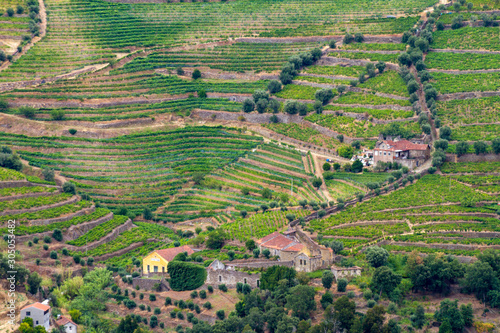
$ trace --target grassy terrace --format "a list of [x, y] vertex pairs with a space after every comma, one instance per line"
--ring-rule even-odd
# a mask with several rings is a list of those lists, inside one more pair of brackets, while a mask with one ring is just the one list
[[500, 97], [496, 97], [462, 100], [455, 100], [443, 102], [438, 102], [437, 113], [443, 124], [453, 128], [452, 134], [452, 138], [456, 140], [490, 140], [498, 136], [500, 129], [498, 122], [500, 122]]
[[500, 54], [486, 54], [464, 53], [452, 53], [430, 52], [426, 55], [425, 62], [426, 66], [431, 69], [454, 70], [473, 70], [496, 69], [500, 68]]
[[[304, 118], [307, 120], [317, 124], [348, 136], [360, 138], [370, 138], [377, 137], [384, 125], [378, 124], [374, 124], [368, 121], [356, 120], [356, 119], [344, 116], [338, 116], [331, 114], [312, 114]], [[401, 125], [409, 131], [415, 134], [420, 132], [418, 124], [411, 122], [402, 122]]]
[[128, 63], [123, 67], [112, 71], [113, 74], [126, 73], [148, 70], [159, 68], [174, 68], [178, 66], [187, 67], [207, 67], [229, 71], [271, 71], [280, 69], [283, 64], [290, 56], [304, 52], [323, 45], [325, 43], [295, 43], [289, 44], [253, 43], [237, 43], [230, 45], [218, 46], [211, 48], [188, 51], [165, 52], [155, 52], [145, 57], [139, 57]]
[[454, 49], [477, 50], [481, 50], [500, 51], [500, 45], [498, 42], [498, 29], [493, 27], [465, 27], [455, 30], [451, 30], [435, 31], [433, 34], [433, 41], [430, 46], [436, 49]]
[[486, 73], [464, 74], [450, 74], [435, 72], [432, 73], [434, 86], [441, 94], [455, 93], [460, 92], [485, 91], [496, 91], [500, 89], [500, 73]]
[[[69, 108], [57, 109], [63, 111], [65, 120], [92, 121], [94, 122], [131, 119], [152, 117], [166, 113], [175, 113], [183, 116], [187, 115], [194, 109], [200, 109], [224, 111], [236, 112], [240, 112], [242, 108], [242, 104], [224, 99], [212, 99], [188, 98], [184, 99], [151, 104], [132, 104], [110, 107], [96, 109], [92, 108]], [[54, 109], [38, 109], [35, 116], [37, 120], [51, 121], [50, 114]], [[9, 111], [15, 115], [16, 110]]]
[[[272, 144], [263, 144], [255, 151], [249, 153], [235, 163], [228, 166], [221, 170], [217, 170], [209, 174], [201, 184], [193, 189], [184, 191], [165, 207], [159, 217], [169, 221], [177, 221], [180, 217], [189, 218], [195, 211], [210, 216], [218, 212], [229, 209], [235, 213], [243, 210], [251, 212], [263, 205], [270, 205], [271, 201], [295, 204], [301, 199], [324, 202], [326, 199], [313, 188], [311, 182], [312, 177], [311, 173], [306, 171], [301, 154], [294, 150], [285, 148]], [[264, 189], [270, 189], [273, 198], [263, 198], [261, 194]], [[291, 193], [293, 182], [293, 192]]]
[[[123, 205], [133, 205], [133, 210], [138, 212], [145, 207], [155, 209], [160, 206], [197, 172], [208, 173], [233, 161], [260, 142], [259, 138], [239, 134], [224, 128], [190, 127], [171, 131], [147, 132], [143, 134], [136, 134], [101, 140], [62, 137], [58, 138], [35, 138], [16, 135], [2, 134], [0, 138], [2, 144], [9, 144], [16, 148], [21, 156], [29, 161], [31, 165], [42, 167], [47, 166], [61, 171], [62, 175], [74, 180], [82, 191], [87, 193], [104, 205], [113, 208]], [[35, 151], [22, 150], [28, 147]]]
[[[377, 197], [371, 200], [346, 209], [332, 216], [319, 220], [314, 220], [309, 223], [311, 228], [325, 235], [340, 237], [357, 237], [356, 242], [347, 241], [345, 246], [356, 247], [382, 237], [393, 236], [395, 241], [421, 241], [425, 243], [445, 243], [436, 238], [430, 237], [425, 239], [417, 234], [447, 231], [496, 231], [498, 227], [498, 221], [495, 205], [480, 206], [475, 203], [482, 201], [494, 202], [499, 197], [480, 192], [453, 179], [437, 175], [427, 175], [409, 186], [384, 196]], [[480, 188], [488, 183], [495, 182], [495, 179], [481, 179], [474, 182]], [[491, 240], [478, 240], [464, 239], [464, 243], [476, 243], [493, 244]], [[480, 213], [492, 216], [475, 216]], [[359, 181], [370, 181], [368, 177]], [[339, 179], [343, 178], [343, 174], [339, 174]], [[408, 236], [397, 236], [403, 234], [408, 234]], [[371, 222], [371, 224], [362, 224], [366, 222]], [[411, 229], [409, 223], [413, 225]]]
[[368, 2], [347, 0], [333, 3], [326, 0], [315, 0], [306, 7], [299, 0], [288, 0], [277, 3], [269, 0], [203, 3], [203, 2], [147, 4], [125, 4], [94, 0], [47, 0], [46, 5], [49, 15], [47, 36], [18, 61], [7, 70], [0, 73], [0, 81], [11, 81], [47, 77], [69, 72], [87, 65], [109, 63], [117, 59], [117, 54], [127, 53], [133, 48], [165, 48], [244, 36], [264, 35], [271, 36], [295, 36], [338, 33], [343, 33], [346, 28], [345, 24], [355, 14], [359, 19], [351, 25], [366, 33], [400, 33], [414, 25], [417, 17], [394, 19], [371, 19], [373, 11], [386, 15], [395, 15], [407, 13], [417, 13], [436, 2], [429, 0], [420, 0], [412, 2], [405, 0], [398, 0], [388, 3], [380, 0]]
[[145, 93], [154, 95], [159, 94], [164, 94], [175, 95], [189, 93], [194, 93], [202, 89], [208, 92], [231, 93], [252, 93], [257, 89], [265, 89], [267, 81], [244, 82], [216, 80], [195, 80], [183, 78], [173, 75], [147, 74], [127, 82], [120, 82], [123, 80], [115, 80], [107, 81], [110, 78], [102, 78], [106, 81], [99, 84], [92, 82], [76, 82], [72, 80], [57, 86], [47, 86], [25, 90], [16, 90], [12, 92], [5, 93], [4, 96], [12, 98], [17, 97], [25, 97], [36, 96], [36, 98], [73, 99], [80, 99], [140, 96], [144, 95]]

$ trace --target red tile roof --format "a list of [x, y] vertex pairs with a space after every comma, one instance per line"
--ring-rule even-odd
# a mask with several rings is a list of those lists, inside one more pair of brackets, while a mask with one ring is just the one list
[[185, 252], [189, 255], [193, 254], [194, 252], [189, 246], [185, 245], [182, 246], [154, 251], [164, 259], [169, 262], [173, 260], [177, 254], [184, 252]]
[[295, 252], [299, 252], [303, 249], [304, 245], [299, 243], [297, 243], [283, 249], [282, 251]]
[[303, 245], [291, 238], [286, 237], [278, 232], [275, 232], [257, 241], [257, 243], [264, 247], [278, 250], [298, 252], [303, 249]]
[[[391, 147], [391, 148], [387, 149], [383, 149], [384, 150], [388, 150], [395, 151], [400, 150], [404, 151], [409, 150], [426, 150], [430, 147], [426, 144], [416, 144], [411, 142], [407, 140], [402, 140], [396, 141], [386, 140], [388, 141], [383, 141], [383, 142]], [[375, 150], [379, 149], [383, 148], [375, 148]]]
[[266, 242], [279, 235], [281, 234], [278, 232], [274, 232], [270, 234], [259, 240], [257, 240], [258, 245], [259, 244], [262, 244]]
[[61, 316], [60, 319], [59, 319], [55, 322], [57, 326], [61, 326], [65, 325], [69, 323], [71, 323], [76, 326], [77, 326], [72, 320], [64, 316]]
[[49, 310], [50, 308], [50, 306], [37, 302], [30, 305], [28, 305], [22, 308], [21, 310], [27, 309], [33, 307], [43, 311]]

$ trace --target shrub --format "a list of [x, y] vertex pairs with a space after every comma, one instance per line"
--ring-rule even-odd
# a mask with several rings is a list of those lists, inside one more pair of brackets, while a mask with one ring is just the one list
[[43, 241], [46, 243], [51, 243], [52, 240], [50, 236], [46, 235], [45, 237], [44, 235]]
[[65, 182], [63, 185], [63, 192], [66, 193], [75, 194], [76, 192], [76, 188], [75, 184], [74, 184], [70, 182]]
[[198, 293], [195, 289], [195, 291], [191, 292], [190, 297], [193, 299], [197, 297], [198, 297]]
[[207, 289], [209, 293], [213, 293], [213, 288], [210, 284], [208, 287], [207, 285]]
[[55, 175], [54, 170], [49, 168], [43, 168], [42, 171], [42, 175], [44, 179], [44, 180], [49, 181], [54, 181], [54, 177]]
[[206, 301], [203, 305], [203, 307], [207, 309], [211, 309], [212, 307], [211, 303], [207, 301], [207, 303]]
[[200, 298], [202, 299], [206, 299], [207, 295], [205, 290], [201, 290], [199, 293]]
[[216, 312], [216, 316], [217, 316], [219, 320], [224, 320], [225, 316], [225, 314], [224, 310], [219, 310]]
[[51, 119], [56, 121], [63, 120], [65, 116], [64, 111], [62, 110], [55, 109], [51, 111]]
[[77, 132], [77, 130], [72, 128], [68, 130], [71, 135], [75, 135]]
[[151, 302], [156, 301], [156, 297], [155, 294], [150, 294], [149, 297], [149, 299]]
[[201, 77], [201, 73], [199, 69], [195, 69], [192, 74], [192, 78], [196, 80], [197, 79]]
[[80, 257], [78, 254], [74, 254], [73, 257], [73, 259], [76, 264], [80, 263], [81, 258]]
[[271, 94], [274, 94], [281, 91], [282, 87], [281, 83], [279, 81], [275, 80], [271, 80], [268, 85], [267, 88]]
[[374, 300], [370, 300], [367, 302], [367, 306], [370, 308], [372, 308], [376, 305], [376, 301]]
[[14, 9], [12, 8], [8, 8], [7, 10], [7, 14], [10, 18], [11, 17], [14, 15]]
[[178, 313], [177, 311], [177, 318], [181, 320], [184, 320], [184, 316], [183, 312], [179, 311]]
[[172, 301], [170, 297], [166, 297], [164, 305], [167, 306], [172, 304]]
[[347, 284], [348, 286], [348, 281], [345, 279], [339, 279], [337, 283], [337, 291], [340, 292], [345, 292], [346, 290]]
[[57, 252], [55, 251], [51, 251], [50, 254], [50, 258], [53, 259], [57, 259]]
[[224, 292], [227, 292], [228, 289], [226, 285], [224, 284], [220, 284], [218, 287], [218, 289]]
[[28, 107], [24, 106], [19, 108], [19, 113], [23, 115], [25, 117], [29, 119], [31, 119], [35, 117], [35, 109], [31, 107]]
[[204, 284], [206, 277], [206, 270], [202, 267], [198, 265], [186, 262], [178, 261], [171, 261], [168, 265], [168, 271], [171, 277], [170, 282], [171, 288], [175, 291], [192, 290], [197, 288]]

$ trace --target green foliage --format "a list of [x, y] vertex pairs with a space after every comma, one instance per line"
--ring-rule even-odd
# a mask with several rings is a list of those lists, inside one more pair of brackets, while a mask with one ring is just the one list
[[171, 261], [168, 265], [168, 271], [170, 275], [170, 285], [173, 290], [177, 291], [192, 290], [197, 288], [204, 284], [206, 277], [206, 270], [201, 266], [197, 265], [187, 262], [175, 261]]
[[280, 280], [286, 280], [288, 287], [293, 286], [293, 280], [296, 275], [295, 269], [283, 266], [279, 266], [275, 265], [267, 269], [261, 276], [260, 288], [264, 290], [273, 290], [277, 287]]

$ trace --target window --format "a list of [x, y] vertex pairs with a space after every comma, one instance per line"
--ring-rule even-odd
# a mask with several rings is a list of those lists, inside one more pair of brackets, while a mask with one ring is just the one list
[[31, 312], [29, 311], [27, 311], [26, 314], [27, 316], [31, 316]]
[[300, 265], [302, 265], [302, 259], [300, 259]]
[[157, 273], [158, 271], [158, 266], [154, 266], [154, 272]]
[[36, 325], [39, 325], [39, 321], [36, 321]]
[[384, 152], [384, 155], [386, 155], [386, 152]]
[[260, 287], [260, 280], [257, 280], [257, 287]]
[[165, 267], [163, 265], [162, 270], [163, 274], [165, 271]]
[[306, 260], [303, 261], [304, 265], [306, 265]]
[[147, 270], [149, 273], [150, 269], [150, 265], [147, 265]]
[[388, 155], [390, 156], [391, 154], [389, 151]]
[[219, 282], [223, 281], [222, 280], [221, 276], [219, 276]]

